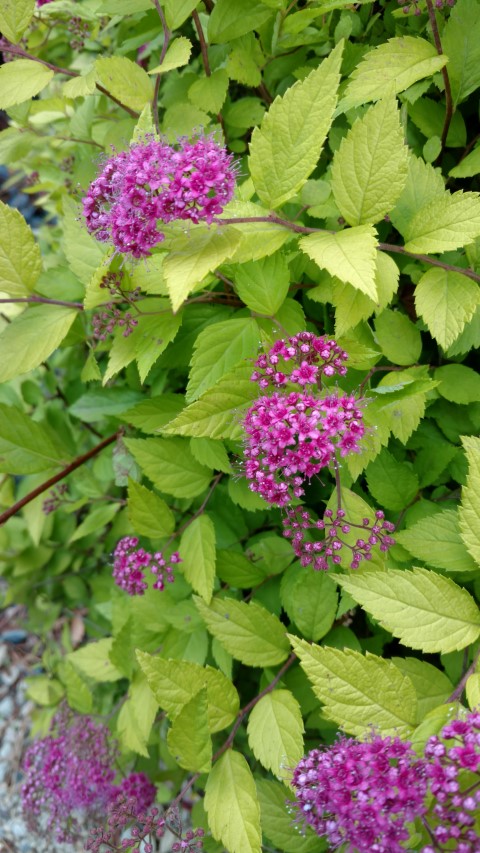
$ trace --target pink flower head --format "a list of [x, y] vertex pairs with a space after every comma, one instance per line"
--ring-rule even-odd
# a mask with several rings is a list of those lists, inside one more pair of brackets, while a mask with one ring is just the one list
[[345, 375], [347, 370], [343, 362], [347, 360], [348, 356], [334, 340], [324, 337], [318, 337], [309, 332], [302, 332], [286, 340], [281, 339], [275, 342], [272, 348], [265, 354], [260, 355], [255, 363], [256, 369], [252, 375], [251, 380], [257, 382], [262, 390], [272, 386], [279, 388], [284, 387], [289, 381], [304, 387], [308, 385], [320, 385], [322, 376]]
[[145, 571], [147, 567], [156, 578], [152, 588], [163, 590], [166, 582], [170, 583], [174, 581], [173, 569], [170, 564], [174, 565], [182, 562], [178, 552], [173, 552], [168, 561], [160, 551], [154, 554], [137, 547], [139, 542], [138, 538], [127, 536], [120, 539], [114, 551], [113, 576], [116, 584], [130, 595], [143, 595], [148, 586], [145, 580]]
[[131, 772], [115, 789], [115, 799], [120, 793], [128, 799], [135, 798], [138, 813], [146, 812], [155, 801], [156, 793], [156, 787], [146, 775], [142, 772]]
[[352, 738], [341, 737], [333, 746], [313, 750], [299, 762], [293, 773], [292, 783], [296, 793], [295, 807], [300, 817], [320, 836], [325, 836], [332, 850], [347, 844], [347, 849], [361, 853], [404, 853], [405, 848], [402, 843], [410, 836], [406, 824], [425, 813], [424, 799], [427, 787], [424, 761], [416, 758], [410, 744], [402, 742], [399, 738], [372, 736], [368, 741], [360, 742]]

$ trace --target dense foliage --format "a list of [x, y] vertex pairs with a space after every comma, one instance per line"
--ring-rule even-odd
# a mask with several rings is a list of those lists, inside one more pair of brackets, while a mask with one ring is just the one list
[[[0, 103], [10, 125], [0, 133], [0, 158], [46, 216], [31, 229], [19, 211], [0, 202], [0, 535], [5, 602], [26, 604], [29, 628], [43, 640], [42, 671], [29, 678], [38, 741], [27, 754], [24, 805], [35, 820], [46, 810], [53, 831], [72, 838], [109, 804], [109, 824], [90, 835], [89, 849], [105, 852], [133, 825], [122, 849], [151, 850], [169, 828], [175, 851], [313, 853], [329, 849], [479, 852], [479, 729], [480, 543], [480, 378], [473, 368], [473, 353], [480, 341], [480, 148], [477, 133], [480, 74], [480, 2], [289, 0], [7, 0], [0, 5]], [[158, 806], [149, 811], [153, 782]]]

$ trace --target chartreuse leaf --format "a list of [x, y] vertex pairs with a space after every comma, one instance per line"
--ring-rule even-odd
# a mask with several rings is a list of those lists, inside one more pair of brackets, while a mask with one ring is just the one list
[[[304, 79], [291, 86], [282, 97], [277, 97], [266, 114], [259, 128], [254, 129], [250, 146], [249, 168], [258, 197], [268, 208], [276, 208], [294, 196], [302, 187], [315, 167], [331, 124], [336, 103], [343, 47], [341, 41], [325, 60]], [[244, 15], [243, 10], [239, 10], [240, 18]], [[243, 7], [244, 0], [238, 0]], [[231, 6], [231, 0], [227, 0], [227, 4]]]
[[290, 284], [290, 276], [288, 266], [284, 257], [279, 252], [255, 262], [245, 263], [239, 267], [235, 274], [235, 286], [238, 294], [247, 307], [252, 311], [268, 316], [275, 315], [287, 297]]
[[406, 243], [405, 247], [408, 252], [419, 253], [444, 252], [466, 245], [480, 235], [480, 197], [478, 193], [458, 191], [452, 194], [445, 192], [443, 196], [436, 197], [417, 211], [412, 218], [403, 232]]
[[409, 505], [418, 492], [419, 484], [418, 478], [411, 464], [399, 461], [384, 448], [378, 457], [369, 464], [366, 470], [367, 483], [369, 492], [381, 506], [391, 510], [402, 510]]
[[94, 681], [103, 682], [116, 681], [124, 677], [122, 672], [110, 661], [110, 654], [113, 643], [113, 638], [105, 638], [95, 642], [91, 642], [75, 651], [68, 654], [66, 658], [74, 667]]
[[180, 327], [182, 320], [181, 316], [172, 313], [167, 299], [150, 299], [149, 304], [149, 314], [138, 315], [137, 325], [129, 335], [125, 337], [123, 327], [117, 328], [110, 351], [108, 366], [103, 378], [104, 386], [116, 374], [134, 360], [137, 364], [141, 381], [144, 382], [150, 370], [167, 346], [175, 337]]
[[406, 366], [415, 362], [419, 359], [422, 347], [422, 339], [419, 331], [406, 314], [386, 309], [375, 319], [375, 338], [387, 359], [395, 364]]
[[[377, 250], [375, 260], [376, 265], [375, 280], [377, 291], [376, 300], [372, 299], [349, 284], [334, 279], [334, 284], [331, 300], [335, 307], [335, 333], [337, 338], [341, 337], [374, 313], [378, 313], [389, 304], [398, 287], [399, 270], [395, 262], [383, 252]], [[353, 355], [345, 344], [341, 344], [349, 353], [350, 361]], [[309, 291], [310, 298], [315, 298], [313, 292]]]
[[332, 626], [335, 619], [338, 607], [338, 597], [335, 586], [327, 574], [320, 572], [314, 572], [309, 568], [303, 568], [294, 563], [283, 575], [281, 585], [281, 595], [282, 605], [289, 617], [301, 631], [304, 637], [316, 642], [328, 633]]
[[458, 515], [456, 510], [448, 509], [420, 520], [407, 529], [395, 534], [396, 540], [402, 545], [415, 557], [436, 568], [452, 572], [458, 571], [460, 572], [471, 571], [475, 570], [475, 563], [468, 552], [461, 535], [461, 512], [459, 507]]
[[480, 86], [480, 23], [477, 0], [459, 0], [449, 17], [442, 33], [442, 46], [449, 58], [448, 69], [454, 107]]
[[480, 146], [478, 146], [472, 151], [453, 168], [449, 172], [449, 176], [457, 178], [466, 178], [476, 176], [480, 171]]
[[[272, 10], [254, 0], [217, 0], [208, 22], [208, 38], [211, 43], [221, 43], [233, 40], [257, 28], [266, 22], [273, 15]], [[170, 0], [173, 4], [176, 0]]]
[[[282, 225], [267, 221], [265, 222], [249, 222], [239, 223], [232, 227], [235, 232], [240, 235], [240, 242], [230, 260], [234, 263], [243, 264], [250, 261], [255, 261], [272, 254], [284, 244], [287, 240], [292, 239], [292, 232]], [[245, 202], [234, 200], [224, 209], [223, 214], [226, 218], [231, 217], [268, 217], [269, 211], [260, 205], [249, 202]]]
[[16, 475], [29, 474], [53, 468], [64, 466], [69, 460], [62, 445], [58, 442], [54, 431], [46, 424], [42, 424], [32, 420], [31, 416], [14, 407], [0, 403], [0, 471]]
[[152, 491], [129, 478], [128, 487], [128, 518], [135, 532], [153, 539], [166, 537], [172, 534], [175, 526], [175, 516], [165, 501]]
[[302, 827], [293, 821], [291, 812], [288, 803], [292, 796], [291, 791], [281, 783], [263, 779], [257, 779], [256, 782], [260, 811], [261, 826], [264, 834], [274, 845], [286, 853], [319, 853], [319, 838], [309, 826]]
[[155, 67], [148, 72], [149, 75], [165, 72], [188, 64], [192, 48], [192, 44], [190, 40], [182, 36], [176, 39], [170, 44], [168, 48], [162, 64]]
[[153, 94], [153, 83], [144, 69], [136, 63], [125, 57], [114, 56], [106, 58], [99, 57], [95, 62], [95, 66], [100, 82], [108, 92], [116, 98], [123, 104], [131, 109], [141, 113], [146, 104], [151, 102]]
[[19, 42], [29, 23], [35, 11], [35, 0], [3, 0], [0, 10], [0, 29], [5, 37], [11, 42], [15, 44]]
[[189, 17], [191, 13], [197, 6], [199, 4], [199, 0], [161, 0], [161, 4], [165, 11], [165, 15], [168, 27], [172, 29], [176, 29]]
[[80, 76], [71, 78], [63, 84], [62, 89], [63, 94], [65, 98], [73, 99], [86, 96], [94, 93], [96, 89], [97, 77], [97, 73], [94, 66], [90, 71]]
[[418, 37], [405, 36], [391, 39], [368, 52], [351, 75], [344, 97], [339, 105], [344, 111], [356, 106], [383, 98], [386, 92], [396, 94], [403, 91], [419, 80], [431, 76], [440, 70], [448, 60], [446, 56], [439, 56], [434, 46], [426, 40]]
[[63, 659], [58, 666], [58, 671], [60, 679], [65, 687], [67, 700], [70, 707], [82, 714], [87, 714], [91, 712], [93, 704], [93, 699], [91, 687], [86, 678], [81, 675], [72, 664]]
[[230, 853], [261, 853], [261, 838], [260, 815], [254, 779], [248, 764], [244, 756], [229, 748], [215, 764], [209, 775], [205, 788], [204, 806], [208, 816], [208, 823], [213, 836], [225, 846]]
[[176, 717], [180, 708], [196, 696], [201, 689], [206, 688], [208, 704], [208, 717], [210, 732], [220, 731], [229, 725], [236, 716], [239, 706], [239, 697], [233, 684], [220, 671], [209, 666], [203, 667], [195, 663], [179, 660], [167, 660], [137, 650], [137, 659], [151, 689], [161, 708], [165, 710], [172, 720]]
[[205, 227], [199, 226], [185, 235], [181, 235], [172, 239], [169, 246], [170, 250], [163, 264], [163, 272], [171, 302], [173, 311], [177, 311], [194, 287], [202, 282], [206, 275], [220, 265], [227, 259], [232, 257], [242, 238], [240, 233], [235, 229], [224, 226], [220, 229], [213, 227]]
[[396, 101], [393, 97], [383, 99], [368, 109], [367, 113], [355, 122], [335, 153], [332, 165], [332, 190], [337, 206], [345, 220], [352, 226], [378, 222], [393, 208], [405, 185], [407, 177], [408, 150], [405, 144]]
[[228, 652], [236, 659], [249, 666], [261, 667], [273, 666], [282, 662], [288, 657], [289, 646], [284, 627], [278, 618], [259, 604], [253, 601], [248, 604], [231, 598], [214, 598], [209, 606], [196, 596], [195, 603], [210, 633], [219, 640]]
[[184, 575], [193, 588], [208, 605], [212, 597], [215, 575], [215, 545], [216, 541], [215, 530], [212, 520], [207, 514], [203, 513], [188, 526], [182, 535], [179, 552], [183, 562], [181, 567]]
[[70, 537], [69, 542], [71, 543], [102, 529], [110, 522], [118, 512], [118, 507], [114, 504], [107, 504], [102, 506], [98, 506], [89, 513], [78, 526], [72, 536]]
[[475, 710], [480, 706], [480, 673], [474, 673], [468, 677], [465, 688], [467, 699], [470, 709]]
[[54, 75], [53, 71], [37, 62], [29, 59], [19, 59], [11, 63], [4, 64], [0, 69], [0, 109], [7, 109], [32, 98], [45, 88]]
[[413, 571], [402, 570], [372, 571], [336, 577], [337, 582], [383, 627], [399, 639], [402, 644], [427, 653], [446, 653], [461, 649], [473, 643], [480, 634], [480, 611], [471, 595], [452, 580], [424, 568], [414, 568]]
[[260, 45], [253, 32], [250, 32], [231, 43], [226, 65], [227, 72], [231, 79], [250, 87], [255, 87], [260, 85], [261, 81], [261, 72], [260, 68], [263, 63], [263, 54]]
[[290, 691], [285, 689], [279, 689], [269, 693], [260, 699], [251, 712], [248, 720], [247, 733], [250, 747], [258, 761], [268, 770], [278, 777], [284, 776], [287, 769], [297, 765], [304, 752], [303, 741], [303, 735], [304, 729], [301, 710], [298, 702]]
[[218, 113], [222, 107], [227, 94], [229, 78], [227, 72], [222, 68], [215, 71], [208, 76], [200, 77], [193, 83], [188, 91], [188, 95], [189, 99], [194, 105], [207, 112]]
[[398, 670], [392, 662], [370, 654], [365, 655], [348, 648], [342, 650], [314, 645], [290, 635], [292, 646], [313, 688], [315, 695], [324, 704], [322, 714], [342, 726], [346, 732], [360, 736], [375, 727], [382, 735], [395, 734], [401, 737], [410, 735], [416, 720], [417, 706], [416, 694], [412, 682]]
[[330, 274], [351, 285], [374, 300], [378, 297], [375, 278], [376, 268], [376, 255], [377, 237], [376, 232], [372, 225], [361, 225], [333, 233], [318, 233], [309, 235], [300, 239], [300, 248], [322, 269], [326, 269]]
[[[215, 439], [203, 438], [192, 438], [190, 441], [190, 448], [193, 455], [200, 463], [214, 469], [228, 474], [232, 474], [232, 468], [224, 443]], [[231, 479], [228, 480], [230, 485]]]
[[462, 443], [466, 454], [469, 467], [466, 485], [462, 490], [462, 498], [459, 510], [459, 520], [462, 539], [469, 553], [476, 563], [480, 566], [480, 439], [472, 436], [462, 438]]
[[410, 220], [416, 212], [437, 197], [444, 195], [445, 191], [444, 181], [440, 170], [426, 163], [421, 159], [410, 154], [408, 161], [408, 170], [407, 181], [394, 209], [389, 214], [392, 221], [396, 228], [403, 234], [408, 227]]
[[191, 453], [188, 442], [180, 438], [149, 438], [147, 439], [125, 439], [125, 443], [144, 473], [160, 491], [165, 492], [179, 498], [185, 497], [192, 498], [202, 493], [208, 486], [212, 472], [207, 468], [196, 461]]
[[21, 297], [28, 296], [33, 289], [41, 271], [41, 257], [39, 248], [34, 239], [32, 231], [19, 211], [0, 202], [0, 291], [12, 297]]
[[159, 706], [142, 672], [136, 672], [133, 676], [126, 700], [122, 706], [117, 721], [117, 733], [121, 743], [124, 748], [135, 752], [148, 758], [149, 755], [147, 745]]
[[154, 433], [161, 432], [164, 426], [174, 419], [184, 407], [184, 396], [180, 394], [168, 393], [168, 392], [152, 398], [144, 400], [126, 411], [122, 412], [122, 420], [138, 428], [146, 433]]
[[48, 358], [61, 343], [67, 334], [78, 313], [75, 309], [52, 305], [40, 305], [28, 309], [14, 319], [3, 331], [0, 336], [0, 382], [4, 382], [29, 371], [37, 367]]
[[436, 384], [432, 380], [421, 378], [415, 379], [415, 370], [411, 370], [388, 374], [380, 380], [378, 386], [369, 393], [376, 396], [368, 405], [365, 411], [366, 418], [369, 424], [377, 428], [383, 444], [387, 443], [390, 431], [404, 444], [417, 427], [425, 411], [426, 399], [427, 392], [435, 388]]
[[449, 678], [437, 667], [431, 664], [413, 657], [401, 658], [395, 658], [391, 659], [401, 672], [408, 676], [414, 685], [417, 694], [418, 708], [417, 722], [421, 723], [429, 712], [446, 701], [453, 691], [454, 687]]
[[195, 342], [194, 352], [191, 361], [191, 367], [186, 396], [188, 403], [200, 397], [228, 372], [242, 362], [255, 356], [258, 348], [259, 333], [257, 324], [253, 318], [247, 317], [236, 319], [231, 318], [223, 322], [214, 324], [201, 331]]
[[442, 397], [452, 402], [460, 404], [466, 404], [480, 402], [480, 377], [478, 373], [471, 368], [464, 365], [454, 364], [449, 364], [435, 370], [434, 376], [435, 380], [439, 381], [438, 390]]
[[85, 299], [85, 309], [93, 308], [105, 301], [105, 291], [99, 288], [100, 279], [109, 271], [106, 261], [105, 246], [93, 238], [79, 219], [79, 205], [66, 194], [63, 198], [63, 217], [62, 222], [63, 244], [64, 251], [70, 267], [83, 284], [87, 285], [93, 280], [91, 291], [87, 288]]
[[415, 304], [417, 313], [423, 318], [431, 334], [445, 350], [459, 337], [468, 322], [472, 319], [480, 302], [480, 295], [478, 285], [469, 278], [460, 273], [433, 267], [421, 277], [415, 289]]
[[211, 769], [212, 749], [212, 742], [209, 729], [207, 689], [203, 687], [194, 697], [187, 702], [175, 717], [166, 737], [169, 750], [179, 766], [194, 772], [207, 772]]

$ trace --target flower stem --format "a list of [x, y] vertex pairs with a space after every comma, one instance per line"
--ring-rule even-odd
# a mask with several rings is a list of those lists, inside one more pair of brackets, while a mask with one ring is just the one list
[[[445, 90], [446, 110], [443, 128], [441, 138], [441, 149], [437, 159], [436, 164], [441, 160], [442, 154], [445, 147], [448, 133], [453, 114], [453, 103], [450, 82], [445, 64], [441, 70]], [[443, 51], [435, 11], [432, 0], [426, 0], [426, 4], [435, 45], [438, 54], [442, 57]]]

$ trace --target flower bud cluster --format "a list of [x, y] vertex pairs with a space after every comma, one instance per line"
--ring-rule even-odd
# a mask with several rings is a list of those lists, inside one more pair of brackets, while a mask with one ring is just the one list
[[117, 153], [106, 162], [100, 174], [92, 183], [83, 201], [83, 211], [88, 231], [101, 242], [112, 242], [118, 252], [138, 258], [149, 256], [151, 249], [164, 239], [164, 234], [156, 228], [159, 221], [167, 223], [177, 219], [211, 223], [233, 196], [236, 174], [236, 169], [230, 154], [211, 137], [198, 136], [191, 143], [184, 137], [174, 146], [147, 136], [144, 141], [130, 145], [129, 151]]
[[344, 364], [348, 357], [346, 352], [333, 340], [325, 337], [318, 337], [308, 332], [302, 332], [285, 340], [277, 340], [267, 354], [260, 355], [255, 363], [256, 369], [252, 375], [250, 380], [258, 382], [260, 388], [264, 390], [271, 386], [278, 388], [285, 387], [288, 382], [292, 382], [304, 387], [311, 384], [316, 386], [320, 384], [322, 375], [326, 377], [337, 375], [343, 376], [348, 371]]
[[[160, 815], [159, 810], [156, 806], [143, 811], [139, 807], [136, 796], [130, 797], [121, 792], [111, 802], [108, 808], [107, 829], [100, 825], [91, 829], [84, 848], [92, 853], [99, 853], [104, 848], [109, 851], [129, 850], [133, 853], [153, 853], [155, 848], [151, 842], [155, 839], [161, 839], [165, 832], [165, 821]], [[123, 835], [119, 847], [116, 842], [120, 831]], [[125, 831], [128, 827], [130, 832], [130, 838]]]
[[172, 583], [174, 579], [172, 566], [182, 562], [178, 552], [173, 552], [167, 560], [161, 552], [152, 553], [138, 547], [139, 541], [137, 537], [128, 536], [122, 538], [117, 544], [113, 555], [114, 559], [112, 574], [116, 584], [130, 595], [143, 595], [148, 586], [145, 580], [145, 569], [149, 569], [156, 579], [153, 585], [154, 589], [164, 590], [165, 582]]
[[64, 483], [57, 486], [49, 492], [50, 497], [45, 499], [42, 504], [42, 511], [46, 516], [57, 510], [65, 500], [64, 496], [65, 496], [68, 490], [68, 485]]
[[110, 302], [105, 305], [104, 310], [96, 312], [92, 317], [92, 335], [95, 340], [100, 341], [106, 340], [107, 336], [113, 333], [117, 327], [123, 328], [123, 337], [127, 338], [138, 324], [138, 319], [129, 312], [124, 312], [120, 310], [114, 302]]
[[[329, 561], [334, 564], [341, 564], [341, 553], [344, 548], [351, 551], [352, 561], [350, 567], [356, 570], [362, 560], [370, 560], [372, 556], [372, 548], [378, 545], [381, 552], [386, 552], [396, 542], [389, 534], [393, 532], [396, 526], [386, 520], [383, 511], [377, 511], [373, 521], [367, 517], [363, 518], [362, 524], [356, 524], [346, 520], [346, 511], [339, 509], [335, 513], [329, 509], [325, 510], [323, 520], [313, 520], [307, 511], [300, 507], [288, 507], [283, 522], [283, 535], [290, 540], [294, 551], [303, 566], [312, 565], [315, 570], [329, 570]], [[324, 531], [324, 540], [316, 541], [307, 540], [308, 530]], [[364, 534], [352, 544], [345, 540], [345, 536], [356, 529]]]

